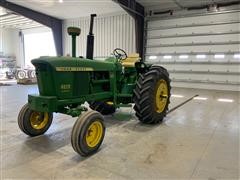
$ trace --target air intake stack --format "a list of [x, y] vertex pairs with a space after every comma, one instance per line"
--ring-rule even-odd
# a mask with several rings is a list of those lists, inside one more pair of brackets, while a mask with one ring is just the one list
[[72, 57], [76, 57], [76, 37], [80, 35], [81, 31], [81, 29], [79, 28], [73, 27], [69, 27], [67, 30], [69, 35], [72, 36]]

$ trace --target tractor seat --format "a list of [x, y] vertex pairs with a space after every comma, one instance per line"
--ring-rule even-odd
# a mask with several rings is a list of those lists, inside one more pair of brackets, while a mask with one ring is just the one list
[[127, 67], [135, 67], [135, 63], [140, 61], [140, 57], [138, 53], [134, 53], [129, 55], [128, 56], [125, 60], [122, 60], [122, 66]]

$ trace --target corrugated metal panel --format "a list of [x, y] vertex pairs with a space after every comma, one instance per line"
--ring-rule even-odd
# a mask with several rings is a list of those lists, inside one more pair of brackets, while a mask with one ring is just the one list
[[2, 17], [0, 17], [0, 28], [8, 29], [9, 28], [21, 29], [21, 30], [33, 28], [39, 27], [43, 27], [43, 25], [37, 22], [20, 15], [14, 14], [8, 13], [10, 14], [7, 14]]
[[[94, 57], [106, 57], [110, 55], [115, 48], [120, 48], [125, 49], [127, 53], [131, 53], [136, 51], [135, 42], [135, 26], [134, 19], [127, 14], [118, 14], [116, 15], [97, 17], [94, 26], [95, 43], [94, 50]], [[82, 31], [80, 37], [77, 38], [77, 56], [86, 56], [86, 46], [87, 36], [89, 29], [89, 17], [86, 18], [66, 20], [64, 23], [64, 54], [71, 54], [71, 37], [67, 33], [67, 27], [72, 26], [80, 27]]]
[[[240, 20], [239, 22], [240, 12], [233, 12], [231, 13], [210, 15], [206, 16], [195, 16], [173, 19], [152, 20], [148, 21], [146, 52], [146, 61], [157, 64], [161, 64], [170, 70], [170, 75], [173, 80], [173, 85], [183, 87], [202, 87], [212, 89], [219, 89], [236, 90], [240, 91], [240, 59], [238, 54], [240, 54]], [[215, 54], [223, 54], [225, 57], [216, 57]], [[197, 55], [204, 55], [204, 58], [197, 58]]]

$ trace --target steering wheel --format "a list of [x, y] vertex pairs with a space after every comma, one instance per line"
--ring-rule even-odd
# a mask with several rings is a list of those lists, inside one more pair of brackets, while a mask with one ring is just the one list
[[119, 48], [115, 48], [117, 49], [114, 49], [113, 53], [116, 58], [117, 59], [121, 61], [121, 60], [125, 60], [127, 57], [127, 53], [123, 50]]

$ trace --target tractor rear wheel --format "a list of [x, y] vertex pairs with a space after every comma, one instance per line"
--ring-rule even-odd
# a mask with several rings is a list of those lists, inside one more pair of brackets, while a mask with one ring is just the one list
[[89, 104], [91, 109], [99, 112], [103, 115], [109, 115], [115, 113], [116, 109], [112, 103], [113, 102], [101, 102], [95, 101], [90, 103]]
[[52, 113], [44, 112], [38, 112], [30, 109], [28, 105], [29, 104], [25, 104], [20, 111], [18, 117], [18, 124], [20, 129], [26, 134], [30, 136], [37, 136], [45, 133], [49, 128], [52, 122], [53, 116], [53, 114]]
[[105, 127], [103, 122], [104, 120], [103, 116], [99, 113], [95, 111], [87, 111], [80, 116], [75, 123], [73, 128], [72, 130], [71, 139], [71, 143], [73, 148], [76, 152], [82, 156], [88, 156], [94, 153], [98, 150], [101, 145], [104, 138], [105, 132]]
[[170, 101], [170, 91], [171, 89], [169, 75], [167, 71], [167, 70], [160, 66], [152, 66], [147, 73], [143, 74], [140, 74], [136, 86], [134, 90], [133, 100], [135, 104], [134, 107], [135, 112], [136, 110], [136, 115], [138, 118], [142, 123], [151, 124], [155, 124], [161, 122], [166, 115]]

